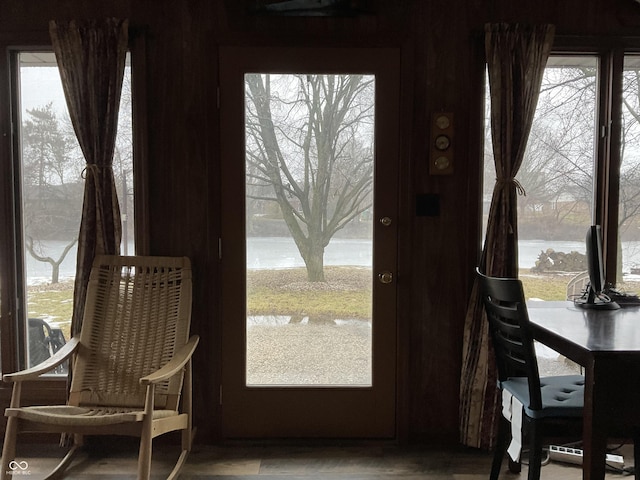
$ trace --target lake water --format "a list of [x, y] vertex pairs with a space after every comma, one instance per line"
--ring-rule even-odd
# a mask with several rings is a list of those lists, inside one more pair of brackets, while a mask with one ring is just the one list
[[[288, 237], [269, 237], [267, 238], [249, 238], [247, 248], [247, 266], [251, 269], [275, 269], [282, 268], [303, 267], [304, 263], [292, 239]], [[355, 239], [333, 239], [325, 250], [325, 264], [330, 266], [341, 265], [371, 266], [371, 241]], [[519, 263], [521, 268], [528, 268], [533, 267], [541, 251], [551, 248], [555, 250], [567, 253], [572, 251], [585, 252], [585, 242], [562, 241], [526, 240], [519, 243]], [[46, 263], [38, 262], [27, 254], [28, 283], [32, 285], [49, 282], [51, 277], [51, 266]], [[624, 242], [623, 246], [624, 270], [628, 272], [631, 267], [640, 266], [640, 242]], [[71, 279], [75, 276], [76, 247], [74, 247], [67, 256], [60, 269], [60, 280]], [[50, 242], [48, 255], [55, 257], [64, 247], [64, 242]], [[133, 245], [129, 245], [129, 251], [134, 252]]]

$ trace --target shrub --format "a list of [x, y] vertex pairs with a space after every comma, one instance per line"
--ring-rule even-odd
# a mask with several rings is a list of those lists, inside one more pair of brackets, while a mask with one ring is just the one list
[[531, 268], [531, 273], [560, 272], [581, 272], [587, 270], [587, 262], [586, 255], [575, 251], [568, 253], [558, 252], [550, 248], [545, 251], [541, 251], [535, 263], [535, 266]]

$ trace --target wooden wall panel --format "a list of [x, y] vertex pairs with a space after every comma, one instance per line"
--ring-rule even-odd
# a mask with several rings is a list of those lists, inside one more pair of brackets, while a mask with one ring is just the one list
[[47, 2], [42, 0], [21, 2], [16, 0], [0, 1], [0, 32], [26, 32], [47, 31], [49, 21], [53, 19], [60, 20], [78, 18], [94, 18], [107, 16], [125, 18], [129, 16], [130, 0], [108, 0], [97, 2], [93, 2], [73, 0], [58, 0], [54, 2]]
[[216, 17], [213, 2], [179, 2], [154, 0], [134, 2], [133, 22], [144, 26], [146, 33], [147, 106], [150, 206], [150, 250], [151, 254], [186, 255], [191, 258], [194, 270], [194, 297], [192, 330], [204, 340], [194, 359], [195, 382], [194, 401], [200, 438], [209, 440], [215, 437], [219, 375], [219, 326], [217, 292], [217, 227], [216, 196], [219, 159], [217, 155], [217, 49], [212, 33]]
[[[414, 121], [412, 137], [413, 184], [409, 185], [413, 199], [420, 194], [436, 195], [440, 202], [440, 214], [433, 217], [412, 216], [413, 227], [411, 242], [412, 268], [409, 287], [412, 301], [409, 313], [412, 329], [410, 352], [411, 358], [411, 378], [417, 381], [411, 397], [410, 422], [413, 436], [426, 440], [445, 439], [452, 442], [457, 441], [457, 399], [459, 386], [462, 328], [476, 246], [472, 240], [477, 237], [478, 149], [469, 143], [470, 133], [478, 123], [480, 112], [471, 110], [469, 106], [477, 104], [472, 97], [478, 90], [475, 86], [482, 81], [482, 72], [475, 71], [473, 66], [483, 59], [478, 52], [483, 37], [468, 25], [469, 18], [477, 19], [473, 11], [468, 15], [466, 9], [455, 9], [446, 1], [415, 3], [412, 13], [412, 41], [415, 49]], [[429, 146], [427, 141], [431, 128], [432, 114], [443, 111], [454, 113], [454, 172], [450, 175], [429, 175]]]

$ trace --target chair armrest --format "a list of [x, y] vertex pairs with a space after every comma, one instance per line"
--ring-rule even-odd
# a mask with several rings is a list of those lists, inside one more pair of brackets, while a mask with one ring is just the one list
[[34, 379], [51, 370], [61, 364], [71, 356], [77, 349], [80, 344], [79, 339], [75, 337], [73, 337], [61, 348], [53, 355], [43, 362], [31, 368], [1, 376], [4, 382], [19, 382]]
[[182, 368], [190, 359], [199, 341], [199, 335], [193, 335], [186, 344], [181, 347], [175, 354], [173, 358], [162, 367], [156, 371], [144, 377], [139, 380], [140, 384], [144, 385], [148, 385], [152, 383], [157, 383], [167, 379], [179, 372]]

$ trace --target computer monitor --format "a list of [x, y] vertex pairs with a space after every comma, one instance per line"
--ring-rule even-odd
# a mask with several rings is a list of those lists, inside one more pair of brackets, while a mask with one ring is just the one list
[[600, 225], [593, 225], [589, 227], [586, 236], [586, 251], [589, 279], [589, 284], [585, 293], [582, 297], [575, 301], [576, 305], [583, 308], [616, 309], [620, 308], [618, 304], [610, 299], [604, 292], [606, 280], [605, 276], [604, 267], [602, 241], [602, 231]]

